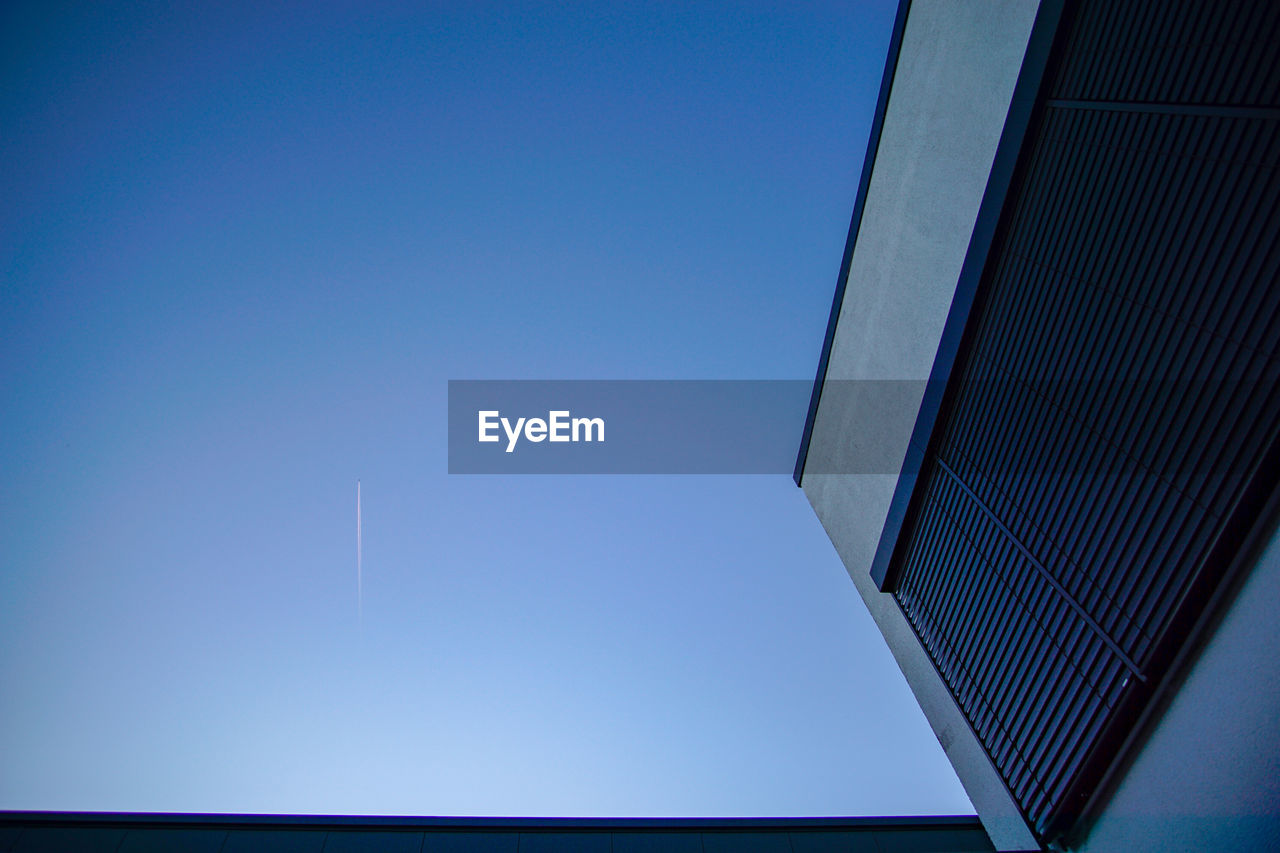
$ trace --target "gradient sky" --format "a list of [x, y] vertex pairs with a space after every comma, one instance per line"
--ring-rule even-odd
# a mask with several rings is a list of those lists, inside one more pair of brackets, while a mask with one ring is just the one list
[[[449, 379], [810, 379], [816, 366], [896, 4], [558, 4], [420, 3], [388, 4], [5, 4], [0, 13], [0, 265], [0, 685], [0, 808], [479, 815], [754, 816], [969, 813], [973, 811], [803, 495], [786, 476], [451, 476], [446, 473], [446, 384]], [[364, 483], [364, 621], [356, 620], [355, 480]]]

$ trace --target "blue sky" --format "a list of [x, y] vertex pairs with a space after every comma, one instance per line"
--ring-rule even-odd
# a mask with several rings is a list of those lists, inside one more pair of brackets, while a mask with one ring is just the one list
[[[448, 379], [809, 379], [817, 360], [895, 10], [892, 3], [766, 5], [466, 3], [317, 5], [7, 4], [0, 14], [0, 183], [0, 435], [0, 808], [491, 815], [821, 815], [971, 813], [968, 803], [804, 497], [786, 476], [451, 476], [445, 472]], [[355, 618], [355, 480], [364, 493], [364, 623]]]

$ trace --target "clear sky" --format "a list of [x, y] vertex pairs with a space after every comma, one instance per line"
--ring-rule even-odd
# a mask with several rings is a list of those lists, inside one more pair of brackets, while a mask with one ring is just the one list
[[[786, 476], [449, 476], [445, 460], [448, 379], [810, 379], [816, 367], [896, 4], [439, 3], [301, 4], [6, 3], [0, 13], [0, 472], [0, 808], [487, 815], [827, 815], [971, 813], [971, 808], [803, 495]], [[356, 620], [356, 478], [363, 482], [364, 625]]]

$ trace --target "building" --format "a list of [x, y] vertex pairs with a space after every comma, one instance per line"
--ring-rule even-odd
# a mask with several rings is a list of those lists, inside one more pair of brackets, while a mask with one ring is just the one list
[[0, 851], [7, 853], [66, 853], [70, 851], [101, 851], [105, 853], [149, 853], [173, 851], [184, 853], [455, 853], [782, 853], [941, 853], [978, 853], [993, 850], [978, 821], [971, 817], [804, 819], [627, 819], [443, 818], [142, 814], [0, 813]]
[[1280, 538], [1275, 534], [1280, 448], [1280, 5], [1264, 0], [1163, 3], [1110, 0], [953, 4], [903, 0], [899, 10], [796, 474], [999, 850], [1277, 849], [1280, 845]]
[[966, 818], [803, 820], [573, 820], [6, 813], [0, 816], [0, 853], [54, 850], [242, 850], [775, 851], [1264, 850], [1280, 848], [1280, 495], [1280, 5], [1268, 0], [1166, 3], [1113, 0], [901, 1], [796, 474], [978, 811], [981, 824]]

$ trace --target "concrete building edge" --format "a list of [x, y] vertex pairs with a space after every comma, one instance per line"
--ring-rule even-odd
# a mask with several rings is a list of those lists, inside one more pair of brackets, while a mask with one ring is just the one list
[[[995, 848], [1003, 853], [1043, 850], [1015, 800], [892, 595], [882, 593], [869, 571], [855, 569], [846, 562], [846, 569], [961, 782]], [[1048, 54], [1058, 30], [1063, 10], [1063, 0], [1046, 0], [1038, 10], [1009, 109], [1015, 127], [1010, 128], [1008, 119], [996, 156], [1001, 165], [991, 179], [1004, 187], [988, 186], [973, 234], [982, 245], [979, 275], [994, 228], [994, 222], [1003, 207], [1013, 163], [1019, 156], [1033, 103], [1040, 89]], [[796, 473], [797, 486], [805, 487], [804, 468], [812, 426], [807, 424]], [[844, 554], [836, 532], [829, 527], [811, 491], [803, 490], [839, 553]], [[814, 421], [826, 366], [824, 358], [810, 418]], [[973, 268], [970, 257], [966, 257], [966, 273]], [[850, 234], [851, 243], [856, 241], [856, 234]], [[831, 335], [823, 351], [829, 350]], [[948, 326], [956, 326], [948, 317]]]
[[887, 51], [885, 65], [861, 170], [858, 188], [844, 249], [808, 409], [792, 477], [797, 487], [801, 487], [810, 444], [827, 372], [836, 329], [841, 312], [853, 254], [860, 227], [898, 60], [912, 0], [899, 0]]
[[853, 582], [951, 764], [995, 848], [1003, 853], [1019, 851], [1038, 851], [1042, 849], [1001, 777], [974, 733], [893, 597], [879, 591], [868, 572], [848, 570]]

